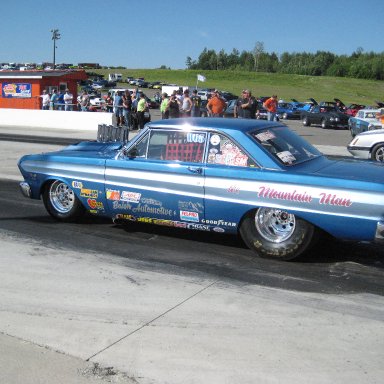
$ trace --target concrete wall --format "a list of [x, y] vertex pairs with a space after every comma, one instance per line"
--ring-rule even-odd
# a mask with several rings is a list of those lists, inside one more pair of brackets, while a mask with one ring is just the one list
[[0, 125], [5, 126], [35, 127], [44, 128], [70, 129], [93, 130], [97, 129], [99, 124], [105, 124], [112, 125], [115, 121], [114, 114], [105, 112], [88, 112], [66, 111], [37, 110], [19, 109], [4, 109], [0, 108]]

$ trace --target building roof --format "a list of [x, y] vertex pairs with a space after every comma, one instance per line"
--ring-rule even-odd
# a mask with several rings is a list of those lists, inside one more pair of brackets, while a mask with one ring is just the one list
[[15, 70], [0, 70], [0, 79], [12, 79], [16, 78], [23, 79], [41, 79], [45, 77], [60, 77], [64, 76], [69, 75], [73, 78], [82, 79], [86, 79], [87, 76], [84, 70], [29, 70], [25, 71]]

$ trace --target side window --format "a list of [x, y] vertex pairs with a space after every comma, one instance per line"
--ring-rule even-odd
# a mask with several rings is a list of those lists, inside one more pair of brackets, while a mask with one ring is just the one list
[[234, 142], [223, 135], [214, 133], [210, 135], [209, 143], [208, 156], [207, 164], [218, 164], [230, 166], [255, 167], [256, 165], [252, 159], [237, 146]]
[[163, 130], [165, 131], [152, 131], [149, 142], [147, 158], [150, 159], [186, 162], [201, 163], [203, 158], [206, 139], [206, 133], [198, 132], [189, 132], [169, 131]]
[[146, 156], [148, 143], [148, 139], [149, 135], [147, 133], [143, 139], [132, 148], [129, 151], [128, 156], [131, 156], [145, 158]]

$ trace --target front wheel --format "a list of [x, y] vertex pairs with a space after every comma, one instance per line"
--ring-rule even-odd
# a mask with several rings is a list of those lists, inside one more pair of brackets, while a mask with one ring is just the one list
[[302, 120], [302, 124], [305, 126], [309, 126], [311, 125], [308, 118], [306, 117], [305, 116]]
[[57, 180], [51, 183], [44, 189], [43, 196], [43, 201], [46, 209], [51, 216], [59, 220], [64, 221], [71, 222], [77, 220], [85, 211], [85, 209], [73, 191], [68, 185], [61, 181]]
[[379, 143], [373, 147], [371, 154], [371, 159], [376, 161], [383, 162], [384, 162], [384, 143]]
[[260, 208], [255, 211], [251, 211], [244, 219], [240, 227], [240, 234], [247, 246], [256, 253], [259, 257], [281, 260], [292, 260], [311, 247], [317, 238], [317, 230], [313, 225], [283, 210], [274, 208]]
[[322, 119], [321, 123], [321, 127], [324, 129], [327, 129], [328, 127], [327, 121], [326, 119]]

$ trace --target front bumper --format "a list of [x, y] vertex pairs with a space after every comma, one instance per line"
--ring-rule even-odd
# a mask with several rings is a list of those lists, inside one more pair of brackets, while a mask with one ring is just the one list
[[376, 243], [384, 243], [384, 222], [378, 222], [376, 228], [375, 239], [374, 239]]
[[19, 186], [22, 194], [24, 194], [22, 195], [28, 198], [31, 198], [31, 188], [29, 184], [27, 182], [23, 181], [24, 182], [20, 182]]
[[353, 155], [353, 157], [361, 159], [370, 159], [370, 152], [369, 148], [359, 147], [351, 146], [347, 146], [347, 150]]

